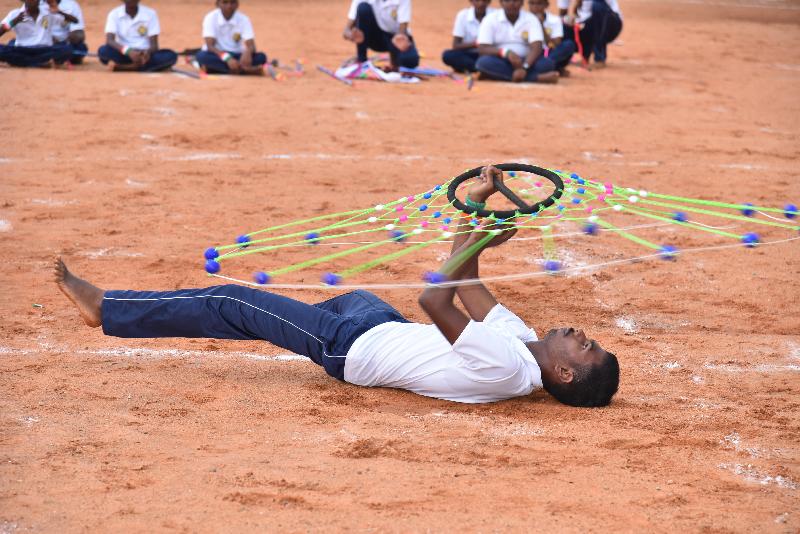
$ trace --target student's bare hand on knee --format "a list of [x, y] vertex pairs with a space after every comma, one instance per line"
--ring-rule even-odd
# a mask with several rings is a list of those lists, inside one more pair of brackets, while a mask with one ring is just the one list
[[151, 57], [151, 52], [148, 50], [146, 50], [141, 52], [140, 57], [140, 63], [142, 66], [148, 63]]
[[248, 69], [252, 67], [252, 54], [246, 51], [242, 55], [239, 62], [242, 69]]
[[519, 83], [517, 82], [521, 82], [526, 79], [527, 73], [527, 72], [524, 68], [520, 67], [515, 69], [512, 74], [512, 82]]
[[523, 67], [523, 61], [520, 56], [513, 52], [509, 52], [507, 55], [507, 59], [515, 70]]
[[411, 42], [409, 38], [406, 34], [402, 33], [398, 33], [393, 36], [392, 41], [393, 45], [401, 52], [404, 52], [410, 48]]
[[231, 72], [236, 73], [240, 72], [241, 68], [240, 62], [234, 58], [230, 58], [226, 63], [228, 67]]
[[357, 44], [361, 44], [364, 40], [364, 34], [360, 29], [356, 28], [352, 28], [346, 31], [343, 35], [344, 39], [351, 41]]

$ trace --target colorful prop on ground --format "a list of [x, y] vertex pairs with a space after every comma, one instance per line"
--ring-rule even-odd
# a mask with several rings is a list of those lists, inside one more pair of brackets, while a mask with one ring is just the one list
[[431, 78], [446, 78], [458, 83], [468, 83], [468, 89], [472, 89], [473, 81], [472, 76], [462, 78], [449, 71], [422, 66], [415, 68], [400, 67], [396, 72], [392, 71], [389, 54], [380, 54], [369, 58], [366, 62], [358, 62], [356, 58], [352, 57], [345, 61], [335, 72], [321, 65], [317, 65], [318, 70], [337, 80], [352, 86], [353, 80], [362, 80], [381, 81], [391, 83], [416, 83]]
[[[465, 191], [481, 170], [480, 166], [428, 190], [375, 206], [289, 222], [240, 235], [234, 243], [208, 248], [205, 252], [205, 268], [208, 274], [238, 283], [296, 289], [338, 285], [341, 289], [423, 287], [428, 283], [461, 284], [469, 281], [447, 282], [447, 274], [435, 271], [446, 257], [462, 216], [467, 213], [472, 231], [485, 232], [481, 244], [514, 225], [520, 232], [505, 245], [503, 268], [516, 269], [512, 256], [523, 251], [528, 270], [481, 276], [484, 281], [520, 279], [546, 274], [590, 272], [604, 267], [648, 259], [676, 260], [684, 253], [743, 247], [747, 248], [799, 240], [798, 207], [792, 203], [779, 208], [689, 198], [646, 191], [602, 180], [593, 180], [571, 173], [521, 164], [504, 164], [496, 166], [505, 171], [505, 184], [483, 210], [465, 205]], [[595, 263], [575, 262], [570, 250], [577, 244], [586, 245]], [[417, 279], [404, 280], [397, 278], [410, 270], [418, 273]], [[567, 241], [571, 247], [558, 251], [556, 240]], [[480, 245], [464, 252], [460, 261], [466, 261]], [[624, 238], [629, 256], [623, 257], [621, 242], [613, 238]], [[645, 255], [630, 254], [631, 248], [645, 251]]]

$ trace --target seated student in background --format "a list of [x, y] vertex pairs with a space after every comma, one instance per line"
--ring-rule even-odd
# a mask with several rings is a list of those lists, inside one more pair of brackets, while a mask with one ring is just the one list
[[442, 61], [457, 72], [476, 72], [475, 64], [479, 56], [477, 39], [479, 27], [486, 14], [493, 11], [488, 7], [492, 0], [469, 0], [473, 7], [462, 9], [456, 16], [453, 32], [453, 48], [443, 52]]
[[607, 59], [607, 45], [615, 40], [621, 32], [623, 24], [621, 11], [617, 0], [559, 0], [559, 9], [560, 13], [566, 5], [566, 13], [564, 17], [564, 30], [567, 39], [575, 40], [574, 29], [576, 25], [579, 29], [580, 48], [583, 56], [587, 62], [594, 54], [594, 66], [598, 68], [605, 67]]
[[203, 50], [198, 53], [196, 58], [201, 67], [208, 73], [229, 74], [263, 74], [263, 67], [267, 61], [267, 57], [264, 53], [256, 52], [253, 27], [249, 18], [238, 10], [239, 4], [238, 0], [216, 0], [217, 8], [206, 15], [203, 22], [203, 35], [204, 41]]
[[490, 79], [518, 82], [531, 82], [554, 83], [559, 80], [554, 63], [543, 55], [543, 35], [542, 26], [536, 17], [528, 12], [522, 11], [523, 0], [500, 0], [501, 8], [487, 15], [481, 23], [479, 31], [478, 41], [480, 57], [476, 63], [477, 70], [484, 76]]
[[368, 61], [367, 51], [389, 52], [393, 70], [400, 67], [415, 68], [419, 65], [419, 56], [409, 29], [411, 17], [411, 0], [352, 0], [343, 37], [357, 44], [357, 61], [362, 62]]
[[564, 40], [564, 34], [563, 23], [561, 18], [548, 11], [549, 4], [549, 0], [529, 0], [529, 8], [532, 14], [541, 22], [544, 38], [545, 54], [555, 65], [556, 70], [563, 76], [567, 76], [568, 72], [566, 68], [577, 49], [576, 42], [569, 40]]
[[[57, 5], [60, 13], [55, 15], [55, 19], [51, 28], [54, 42], [57, 43], [68, 43], [72, 48], [72, 54], [69, 59], [70, 63], [77, 65], [82, 63], [88, 52], [88, 48], [85, 43], [85, 25], [82, 11], [78, 3], [74, 0], [58, 0]], [[76, 20], [74, 21], [67, 19], [65, 15], [69, 15]]]
[[177, 62], [177, 53], [168, 49], [159, 49], [158, 40], [160, 26], [157, 14], [153, 9], [140, 5], [139, 0], [124, 0], [124, 5], [112, 9], [108, 16], [105, 30], [107, 43], [99, 48], [98, 54], [101, 62], [108, 65], [115, 71], [144, 71], [151, 72], [169, 69]]
[[70, 14], [60, 13], [56, 0], [51, 0], [46, 4], [36, 0], [25, 0], [23, 6], [10, 11], [0, 26], [0, 36], [13, 29], [15, 36], [7, 45], [0, 45], [0, 61], [5, 62], [13, 66], [24, 67], [34, 66], [38, 67], [62, 63], [69, 59], [72, 50], [69, 44], [53, 43], [52, 26], [58, 14], [68, 20], [76, 20]]

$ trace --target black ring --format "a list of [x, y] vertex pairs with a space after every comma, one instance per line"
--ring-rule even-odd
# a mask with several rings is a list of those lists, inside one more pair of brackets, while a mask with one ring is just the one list
[[493, 165], [501, 171], [518, 171], [536, 174], [551, 181], [555, 187], [555, 191], [547, 198], [532, 205], [525, 203], [516, 194], [503, 184], [499, 184], [495, 178], [494, 182], [496, 189], [520, 208], [515, 210], [499, 210], [477, 209], [469, 207], [456, 197], [455, 192], [458, 186], [466, 180], [479, 176], [484, 167], [477, 167], [462, 174], [453, 179], [448, 188], [447, 195], [449, 200], [456, 209], [468, 214], [474, 214], [480, 217], [488, 217], [493, 216], [500, 219], [509, 219], [519, 215], [526, 215], [535, 213], [554, 204], [564, 193], [564, 184], [559, 175], [550, 170], [527, 164], [508, 163]]

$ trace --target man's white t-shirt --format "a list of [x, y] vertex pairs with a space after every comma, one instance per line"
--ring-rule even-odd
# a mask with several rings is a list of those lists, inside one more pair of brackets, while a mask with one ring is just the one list
[[545, 12], [545, 19], [542, 23], [542, 27], [545, 37], [544, 41], [545, 47], [550, 40], [564, 38], [563, 23], [561, 18], [549, 12]]
[[[592, 15], [592, 8], [593, 0], [583, 0], [583, 1], [577, 11], [576, 15], [578, 23], [585, 23]], [[610, 9], [622, 18], [622, 14], [619, 5], [618, 0], [604, 0]], [[559, 9], [568, 9], [570, 4], [570, 0], [558, 0], [557, 5]]]
[[398, 32], [400, 25], [411, 22], [411, 0], [352, 0], [348, 15], [348, 19], [355, 20], [357, 16], [357, 8], [359, 4], [365, 2], [372, 6], [378, 25], [383, 31], [394, 34]]
[[75, 31], [84, 30], [85, 26], [82, 11], [78, 3], [73, 0], [60, 0], [58, 7], [61, 12], [74, 16], [79, 21], [76, 23], [70, 23], [62, 16], [57, 14], [53, 14], [52, 32], [54, 40], [61, 42], [66, 41], [70, 33]]
[[509, 49], [522, 58], [526, 56], [530, 49], [530, 44], [538, 41], [543, 42], [542, 26], [537, 18], [529, 12], [521, 11], [515, 23], [509, 21], [503, 9], [498, 9], [486, 15], [480, 25], [478, 39], [478, 43]]
[[[45, 47], [53, 45], [52, 26], [55, 21], [53, 16], [50, 12], [46, 4], [39, 7], [39, 16], [35, 19], [26, 13], [24, 19], [12, 28], [15, 34], [15, 46], [24, 47]], [[3, 19], [2, 23], [10, 26], [12, 21], [21, 13], [25, 11], [24, 6], [10, 11], [8, 15]]]
[[498, 303], [481, 322], [471, 321], [452, 346], [435, 325], [391, 322], [376, 326], [359, 337], [352, 345], [346, 356], [344, 377], [347, 382], [363, 386], [400, 388], [425, 396], [465, 403], [477, 403], [492, 402], [528, 394], [542, 385], [540, 368], [525, 343], [538, 340], [535, 332], [526, 326], [522, 320]]
[[[214, 38], [216, 41], [216, 47], [226, 52], [238, 53], [242, 53], [246, 50], [245, 42], [254, 38], [255, 36], [252, 24], [249, 18], [238, 10], [234, 13], [230, 20], [225, 19], [221, 9], [215, 9], [206, 15], [203, 21], [203, 38]], [[207, 50], [207, 46], [204, 42], [202, 50]]]
[[[474, 6], [460, 10], [455, 19], [453, 31], [453, 36], [461, 38], [464, 43], [477, 43], [479, 29], [481, 21], [477, 19]], [[494, 8], [487, 8], [484, 18], [494, 11]]]
[[115, 34], [117, 43], [123, 46], [129, 46], [137, 50], [148, 50], [150, 46], [150, 37], [160, 35], [160, 24], [156, 11], [139, 4], [137, 15], [132, 18], [128, 15], [123, 4], [111, 10], [107, 18], [105, 33]]

